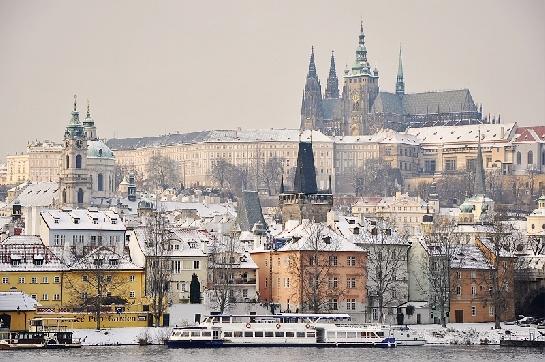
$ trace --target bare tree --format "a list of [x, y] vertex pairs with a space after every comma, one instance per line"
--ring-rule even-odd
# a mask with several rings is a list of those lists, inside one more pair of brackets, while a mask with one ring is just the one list
[[219, 183], [219, 187], [223, 189], [226, 184], [227, 183], [231, 173], [232, 166], [229, 162], [222, 158], [215, 160], [212, 165], [210, 171], [210, 175], [212, 179]]
[[501, 221], [500, 215], [495, 215], [493, 226], [493, 233], [487, 241], [488, 245], [485, 244], [487, 256], [490, 266], [488, 282], [489, 286], [490, 298], [494, 306], [494, 311], [495, 329], [501, 329], [501, 322], [502, 318], [508, 310], [508, 307], [514, 299], [514, 284], [509, 282], [513, 280], [514, 268], [514, 259], [511, 254], [515, 251], [517, 236], [512, 224]]
[[168, 157], [156, 154], [149, 159], [147, 166], [147, 175], [146, 184], [154, 190], [164, 190], [168, 188], [177, 186], [180, 180], [178, 166], [176, 162]]
[[[336, 310], [333, 300], [339, 302], [348, 292], [347, 284], [342, 281], [338, 269], [338, 259], [339, 242], [322, 223], [310, 223], [305, 230], [306, 234], [305, 240], [302, 244], [295, 240], [301, 246], [295, 248], [289, 261], [289, 267], [290, 273], [293, 277], [293, 289], [297, 295], [293, 295], [291, 299], [298, 300], [303, 311], [309, 311], [313, 313], [320, 313], [326, 311]], [[363, 260], [359, 255], [353, 262], [363, 269]]]
[[208, 254], [208, 273], [209, 271], [208, 286], [209, 300], [211, 307], [222, 314], [230, 308], [235, 301], [235, 291], [233, 283], [234, 282], [235, 270], [234, 270], [238, 255], [236, 243], [236, 240], [229, 236], [222, 236], [218, 239], [215, 239], [209, 247]]
[[394, 194], [399, 188], [402, 183], [401, 171], [397, 168], [392, 168], [390, 163], [381, 159], [366, 159], [364, 166], [354, 169], [352, 173], [352, 185], [356, 194], [364, 196], [388, 196]]
[[[363, 249], [368, 251], [367, 274], [367, 285], [370, 298], [376, 302], [378, 307], [378, 319], [380, 323], [384, 323], [384, 311], [385, 307], [390, 307], [399, 305], [401, 301], [406, 301], [408, 288], [407, 283], [407, 256], [408, 242], [400, 237], [393, 235], [392, 228], [385, 220], [378, 220], [376, 226], [371, 230], [372, 238], [366, 243], [361, 245]], [[370, 306], [374, 307], [370, 299]]]
[[151, 310], [154, 320], [154, 326], [160, 326], [163, 315], [168, 307], [168, 287], [171, 277], [171, 258], [170, 260], [172, 239], [168, 221], [165, 215], [161, 212], [155, 211], [148, 217], [146, 225], [145, 234], [147, 285], [147, 292], [151, 301]]
[[128, 293], [126, 287], [128, 280], [116, 272], [123, 261], [123, 258], [105, 246], [102, 246], [95, 249], [90, 253], [75, 260], [70, 269], [79, 273], [72, 273], [66, 279], [66, 288], [70, 295], [70, 303], [73, 307], [90, 311], [94, 313], [97, 331], [101, 329], [101, 322], [103, 307], [113, 305], [111, 304], [124, 305], [128, 302], [124, 296]]
[[428, 254], [426, 259], [422, 260], [424, 272], [428, 289], [430, 304], [432, 308], [439, 311], [442, 326], [446, 328], [447, 317], [447, 313], [450, 309], [451, 285], [451, 263], [460, 250], [460, 243], [459, 236], [455, 231], [455, 223], [445, 218], [436, 218], [432, 227], [432, 231], [425, 237], [425, 242]]
[[541, 255], [545, 253], [545, 235], [529, 235], [528, 238], [528, 245], [532, 251], [534, 256], [535, 255]]
[[447, 205], [458, 204], [468, 196], [473, 194], [473, 173], [469, 171], [465, 172], [447, 173], [437, 180], [436, 186], [437, 188], [437, 193], [441, 204]]
[[263, 167], [260, 177], [260, 183], [264, 185], [268, 192], [269, 196], [277, 193], [280, 187], [281, 178], [283, 173], [283, 164], [284, 160], [278, 157], [274, 157], [267, 160]]

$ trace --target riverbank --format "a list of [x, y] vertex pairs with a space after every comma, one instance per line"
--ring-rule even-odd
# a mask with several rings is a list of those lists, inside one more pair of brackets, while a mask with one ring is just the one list
[[[441, 345], [482, 345], [484, 344], [497, 345], [508, 330], [510, 334], [524, 337], [528, 336], [530, 329], [527, 327], [521, 327], [514, 325], [506, 325], [502, 324], [502, 329], [495, 331], [493, 323], [469, 323], [465, 324], [448, 324], [445, 329], [439, 325], [413, 325], [408, 327], [416, 330], [420, 337], [426, 339], [428, 344]], [[136, 345], [140, 344], [149, 345], [158, 345], [163, 344], [163, 340], [170, 334], [171, 328], [155, 328], [131, 327], [129, 328], [119, 328], [103, 330], [99, 331], [86, 329], [74, 330], [74, 337], [81, 338], [83, 346], [128, 345]]]

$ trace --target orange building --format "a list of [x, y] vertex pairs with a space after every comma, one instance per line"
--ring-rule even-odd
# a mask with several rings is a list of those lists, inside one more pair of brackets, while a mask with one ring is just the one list
[[475, 245], [464, 245], [455, 256], [451, 263], [450, 283], [451, 287], [450, 308], [450, 322], [462, 323], [493, 322], [495, 318], [495, 306], [494, 299], [499, 297], [502, 307], [501, 320], [514, 320], [514, 273], [513, 266], [514, 258], [504, 255], [500, 257], [497, 274], [499, 281], [499, 290], [496, 294], [492, 293], [494, 266], [494, 255], [488, 245], [477, 238]]
[[366, 286], [367, 282], [366, 273], [367, 252], [321, 225], [305, 222], [286, 234], [280, 235], [278, 239], [285, 243], [279, 247], [275, 248], [255, 250], [251, 254], [254, 261], [258, 266], [258, 279], [259, 301], [276, 304], [281, 311], [300, 312], [336, 312], [363, 313], [366, 305]]

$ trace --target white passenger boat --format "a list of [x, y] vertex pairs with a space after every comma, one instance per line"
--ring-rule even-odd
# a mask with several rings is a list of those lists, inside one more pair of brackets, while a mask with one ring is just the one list
[[397, 346], [421, 346], [426, 344], [427, 340], [422, 337], [418, 332], [406, 326], [396, 326], [389, 328], [391, 335], [393, 335], [396, 341]]
[[302, 346], [333, 347], [396, 347], [395, 338], [386, 333], [377, 325], [367, 325], [349, 324], [350, 316], [346, 314], [278, 314], [276, 315], [212, 315], [207, 317], [198, 326], [174, 328], [171, 335], [166, 342], [169, 347], [186, 348], [213, 347], [244, 347], [274, 346], [291, 347]]

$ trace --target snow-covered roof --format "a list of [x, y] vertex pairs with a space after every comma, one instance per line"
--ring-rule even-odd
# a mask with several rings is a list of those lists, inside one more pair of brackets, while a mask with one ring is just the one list
[[[80, 259], [73, 261], [70, 266], [70, 270], [89, 270], [91, 265], [95, 265], [93, 260], [98, 259], [103, 261], [101, 267], [94, 267], [95, 269], [122, 270], [142, 270], [142, 268], [135, 264], [125, 255], [121, 255], [113, 251], [107, 247], [98, 247]], [[110, 260], [115, 260], [117, 264], [110, 264]]]
[[106, 211], [93, 209], [65, 209], [61, 210], [55, 209], [41, 211], [41, 215], [47, 226], [51, 230], [91, 230], [114, 231], [125, 231], [126, 228], [118, 214], [113, 211], [107, 210]]
[[342, 236], [323, 224], [315, 223], [305, 219], [302, 223], [293, 229], [283, 232], [276, 236], [277, 239], [284, 239], [289, 241], [285, 245], [278, 249], [278, 251], [308, 251], [313, 250], [341, 252], [363, 252], [362, 249]]
[[451, 267], [457, 269], [489, 269], [491, 265], [482, 252], [477, 246], [470, 244], [465, 244], [460, 246], [460, 249], [456, 252], [451, 261]]
[[0, 244], [5, 245], [15, 244], [36, 245], [43, 245], [43, 241], [41, 240], [40, 236], [28, 235], [12, 235], [14, 236], [10, 236], [1, 242]]
[[435, 144], [458, 143], [478, 143], [478, 136], [480, 131], [482, 143], [488, 143], [505, 142], [509, 141], [516, 126], [516, 123], [508, 124], [484, 124], [472, 125], [450, 126], [442, 126], [415, 128], [411, 128], [407, 129], [407, 133], [416, 136], [422, 144]]
[[59, 188], [59, 184], [55, 182], [41, 182], [37, 183], [33, 183], [23, 184], [25, 186], [21, 186], [22, 191], [18, 195], [14, 202], [10, 204], [17, 202], [23, 207], [43, 206], [47, 207], [53, 204], [54, 199], [58, 199], [59, 194], [58, 190]]
[[205, 142], [254, 142], [259, 141], [290, 142], [299, 142], [299, 140], [306, 142], [310, 142], [312, 137], [312, 142], [331, 142], [331, 138], [316, 130], [306, 130], [302, 132], [298, 129], [279, 129], [271, 128], [269, 129], [249, 129], [227, 130], [212, 130]]
[[360, 144], [372, 143], [389, 144], [402, 144], [417, 145], [420, 143], [418, 138], [411, 134], [397, 132], [393, 130], [385, 129], [371, 135], [349, 136], [336, 136], [331, 138], [335, 143]]
[[164, 201], [159, 203], [158, 207], [163, 211], [190, 210], [195, 210], [200, 218], [209, 218], [220, 215], [236, 215], [236, 212], [232, 204], [228, 203], [216, 204], [207, 204], [196, 202], [184, 202], [168, 201]]
[[4, 292], [0, 292], [0, 311], [31, 311], [36, 310], [36, 307], [38, 304], [35, 299], [24, 293], [19, 291], [8, 291]]

